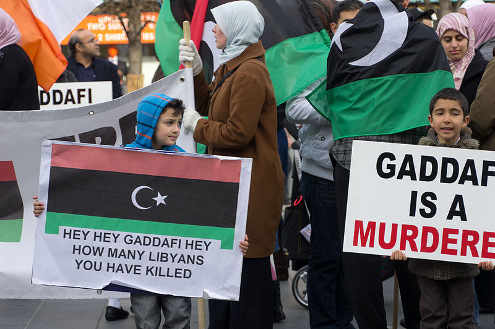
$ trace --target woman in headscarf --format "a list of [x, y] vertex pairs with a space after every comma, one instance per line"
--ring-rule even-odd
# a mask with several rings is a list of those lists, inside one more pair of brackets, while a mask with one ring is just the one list
[[[217, 24], [213, 30], [216, 40], [216, 47], [222, 50], [220, 57], [222, 63], [214, 74], [214, 81], [208, 86], [205, 81], [201, 60], [193, 43], [188, 44], [182, 39], [180, 43], [180, 62], [192, 62], [195, 84], [196, 107], [199, 113], [193, 110], [186, 110], [183, 121], [184, 130], [194, 130], [194, 139], [198, 142], [207, 145], [209, 154], [253, 158], [250, 193], [247, 218], [247, 230], [250, 246], [243, 263], [239, 302], [217, 301], [209, 301], [210, 329], [237, 328], [263, 329], [272, 328], [273, 310], [272, 287], [269, 258], [275, 247], [275, 233], [279, 224], [283, 190], [283, 175], [277, 149], [277, 123], [276, 102], [273, 88], [265, 62], [265, 51], [260, 40], [264, 30], [264, 19], [254, 4], [248, 1], [235, 1], [213, 8], [212, 12]], [[199, 114], [208, 115], [208, 119], [201, 119]]]
[[490, 61], [493, 57], [493, 53], [495, 45], [495, 4], [482, 4], [478, 6], [471, 7], [466, 10], [467, 16], [474, 31], [476, 40], [475, 44], [475, 48], [479, 50], [485, 60]]
[[38, 85], [32, 62], [24, 51], [18, 44], [22, 38], [15, 22], [4, 10], [0, 8], [0, 110], [35, 110], [40, 108], [38, 94]]
[[455, 88], [461, 91], [466, 97], [470, 105], [475, 98], [478, 86], [487, 64], [487, 62], [475, 48], [476, 42], [474, 30], [471, 28], [470, 23], [466, 16], [459, 13], [451, 13], [444, 16], [439, 22], [437, 28], [437, 32], [447, 56], [454, 78]]

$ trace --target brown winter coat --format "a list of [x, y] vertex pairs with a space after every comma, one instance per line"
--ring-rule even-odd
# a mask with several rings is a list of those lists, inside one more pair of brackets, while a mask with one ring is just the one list
[[479, 85], [476, 98], [475, 99], [471, 106], [471, 111], [470, 115], [471, 119], [471, 126], [473, 130], [473, 135], [480, 139], [480, 149], [485, 150], [495, 150], [495, 59], [492, 59], [486, 68], [485, 72]]
[[[420, 259], [410, 259], [408, 265], [411, 272], [417, 275], [436, 280], [448, 280], [458, 278], [474, 277], [480, 273], [477, 265], [473, 264], [439, 261], [435, 261]], [[467, 149], [479, 149], [479, 142], [475, 139], [471, 138], [471, 129], [465, 127], [461, 132], [459, 141], [456, 145], [450, 146], [439, 144], [435, 131], [431, 128], [430, 128], [427, 135], [419, 140], [419, 145], [453, 147]]]
[[[208, 116], [208, 120], [200, 119], [194, 131], [194, 138], [197, 142], [207, 145], [209, 154], [252, 158], [253, 160], [247, 223], [247, 232], [249, 239], [249, 248], [247, 257], [252, 258], [267, 257], [272, 253], [275, 245], [275, 233], [280, 222], [283, 188], [283, 176], [277, 146], [277, 123], [276, 104], [273, 87], [264, 60], [265, 51], [260, 41], [250, 46], [239, 56], [220, 66], [215, 73], [215, 81], [208, 86], [202, 73], [195, 77], [195, 86], [196, 106], [199, 113]], [[228, 72], [236, 69], [234, 73], [226, 79], [219, 89], [210, 97], [210, 93]]]

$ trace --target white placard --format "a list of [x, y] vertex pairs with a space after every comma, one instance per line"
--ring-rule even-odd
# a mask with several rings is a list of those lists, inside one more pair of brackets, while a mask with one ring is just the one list
[[252, 159], [182, 153], [168, 154], [161, 151], [125, 149], [119, 147], [91, 145], [75, 143], [44, 141], [40, 169], [40, 199], [48, 206], [39, 218], [40, 224], [37, 228], [32, 282], [36, 284], [95, 289], [102, 289], [111, 283], [161, 294], [194, 297], [209, 297], [217, 299], [239, 300], [243, 256], [238, 245], [245, 235], [251, 175]]
[[478, 263], [483, 260], [495, 260], [495, 202], [495, 152], [451, 148], [358, 141], [354, 141], [352, 155], [344, 243], [344, 252], [351, 252], [384, 255], [389, 255], [395, 250], [403, 250], [407, 257], [467, 263]]
[[103, 81], [101, 82], [79, 82], [55, 83], [49, 91], [45, 92], [42, 88], [38, 87], [38, 93], [40, 101], [40, 108], [47, 110], [61, 109], [76, 108], [100, 103], [112, 100], [112, 81]]
[[[33, 285], [31, 279], [36, 221], [32, 213], [32, 196], [38, 194], [39, 163], [42, 141], [46, 139], [61, 139], [69, 141], [120, 146], [133, 141], [135, 132], [135, 113], [138, 103], [147, 95], [159, 92], [183, 100], [186, 107], [194, 108], [194, 91], [192, 69], [186, 69], [174, 73], [158, 81], [151, 85], [108, 102], [77, 108], [63, 109], [55, 111], [46, 110], [36, 111], [0, 111], [0, 162], [7, 162], [13, 166], [23, 204], [23, 219], [21, 219], [21, 228], [15, 237], [0, 241], [0, 287], [0, 298], [21, 298], [32, 299], [55, 298], [90, 298], [101, 297], [92, 290], [74, 289]], [[195, 152], [194, 141], [191, 132], [181, 132], [177, 144], [189, 152]], [[1, 224], [10, 224], [9, 221], [3, 220]]]

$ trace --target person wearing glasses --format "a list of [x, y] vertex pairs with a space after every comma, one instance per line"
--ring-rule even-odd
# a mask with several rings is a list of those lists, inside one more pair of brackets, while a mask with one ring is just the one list
[[100, 55], [100, 50], [97, 37], [90, 31], [85, 29], [79, 29], [72, 34], [68, 44], [71, 54], [68, 60], [68, 65], [67, 69], [71, 71], [76, 77], [79, 82], [100, 81], [112, 81], [112, 93], [114, 99], [122, 96], [122, 92], [118, 72], [117, 66], [105, 59], [97, 57]]

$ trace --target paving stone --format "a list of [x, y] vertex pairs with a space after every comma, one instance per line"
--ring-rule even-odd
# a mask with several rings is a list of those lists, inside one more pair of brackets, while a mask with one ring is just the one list
[[38, 309], [43, 302], [39, 300], [0, 300], [0, 329], [25, 329], [31, 319]]

